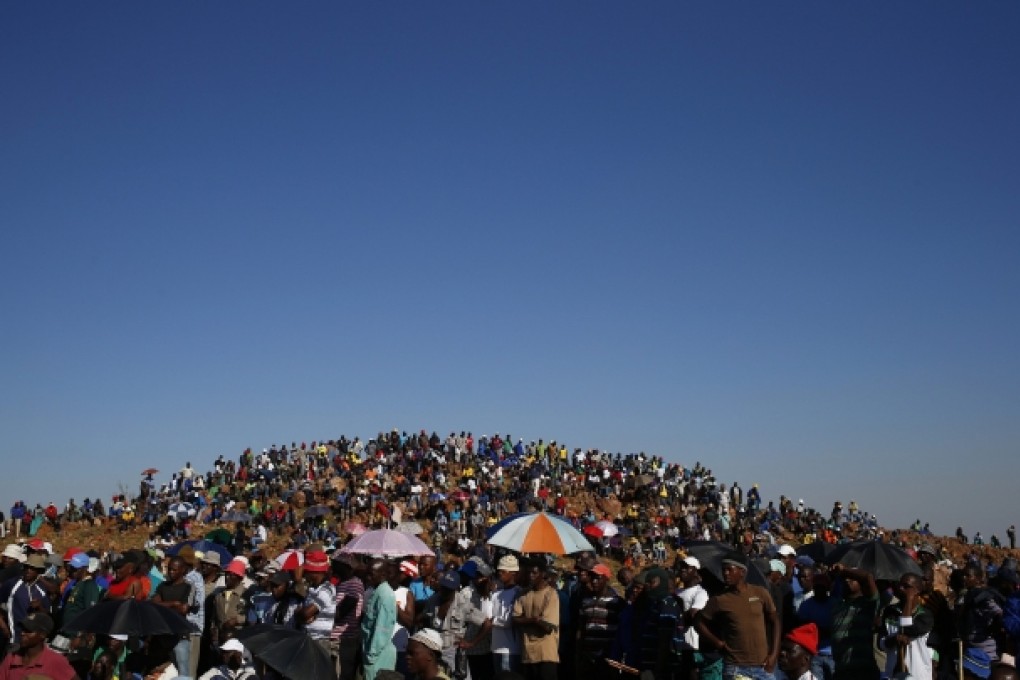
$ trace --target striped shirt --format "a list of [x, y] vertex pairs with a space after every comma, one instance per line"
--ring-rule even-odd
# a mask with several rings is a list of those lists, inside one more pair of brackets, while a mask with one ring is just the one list
[[365, 606], [365, 590], [362, 581], [355, 577], [339, 583], [336, 587], [336, 608], [346, 598], [354, 598], [356, 602], [355, 606], [344, 616], [335, 621], [329, 638], [335, 641], [342, 638], [353, 639], [360, 639], [361, 634], [360, 621]]
[[615, 639], [620, 617], [620, 613], [626, 602], [613, 592], [608, 592], [604, 595], [587, 597], [582, 601], [579, 614], [578, 628], [580, 636], [578, 647], [580, 653], [594, 657], [601, 657], [607, 654]]
[[314, 619], [305, 625], [305, 629], [311, 639], [329, 639], [332, 631], [336, 604], [336, 592], [330, 580], [324, 580], [320, 585], [308, 588], [307, 595], [302, 605], [306, 607], [313, 604], [318, 608]]

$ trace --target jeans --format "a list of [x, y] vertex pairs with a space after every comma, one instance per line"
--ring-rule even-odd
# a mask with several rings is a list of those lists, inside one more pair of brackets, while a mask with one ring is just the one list
[[187, 636], [178, 641], [173, 650], [174, 665], [178, 668], [179, 678], [185, 680], [189, 680], [191, 647], [191, 637]]
[[762, 666], [743, 666], [726, 663], [724, 664], [722, 676], [724, 680], [739, 680], [742, 678], [746, 678], [750, 680], [774, 680], [774, 676], [771, 672], [767, 672]]

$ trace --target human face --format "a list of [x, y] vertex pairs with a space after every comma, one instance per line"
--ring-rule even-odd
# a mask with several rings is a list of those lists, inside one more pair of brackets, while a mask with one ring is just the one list
[[420, 559], [418, 565], [420, 578], [424, 581], [435, 572], [436, 565], [436, 561], [435, 557], [427, 556]]
[[408, 642], [406, 653], [407, 655], [406, 661], [408, 669], [411, 673], [418, 675], [422, 674], [429, 670], [434, 663], [434, 655], [427, 647], [416, 640], [412, 640]]
[[503, 587], [508, 588], [512, 587], [516, 584], [519, 571], [498, 570], [498, 577]]
[[783, 641], [778, 660], [778, 663], [781, 669], [787, 674], [795, 677], [801, 675], [806, 668], [810, 666], [810, 658], [802, 648], [798, 645], [789, 641]]
[[529, 584], [532, 588], [537, 588], [544, 584], [544, 572], [538, 567], [533, 567], [528, 570]]
[[735, 587], [742, 583], [746, 574], [745, 570], [737, 566], [729, 564], [725, 564], [722, 568], [722, 572], [724, 583], [729, 587]]

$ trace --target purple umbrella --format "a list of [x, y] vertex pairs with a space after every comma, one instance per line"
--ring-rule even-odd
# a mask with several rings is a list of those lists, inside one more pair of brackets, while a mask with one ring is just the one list
[[339, 550], [340, 553], [349, 554], [374, 555], [381, 555], [389, 557], [414, 556], [433, 554], [432, 550], [416, 536], [388, 529], [369, 531], [355, 538]]

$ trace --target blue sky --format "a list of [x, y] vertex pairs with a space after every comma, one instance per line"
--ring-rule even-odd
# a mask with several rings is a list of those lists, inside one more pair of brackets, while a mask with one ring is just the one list
[[135, 486], [142, 467], [169, 469], [271, 444], [400, 429], [496, 431], [624, 452], [643, 450], [680, 462], [704, 461], [727, 482], [758, 483], [770, 499], [786, 493], [823, 509], [854, 497], [893, 527], [920, 517], [939, 531], [999, 532], [1014, 521], [1020, 401], [1018, 231], [1020, 172], [1020, 6], [1011, 2], [854, 5], [826, 3], [87, 3], [25, 2], [0, 5], [0, 222], [3, 226], [0, 361], [1, 502], [79, 499]]

